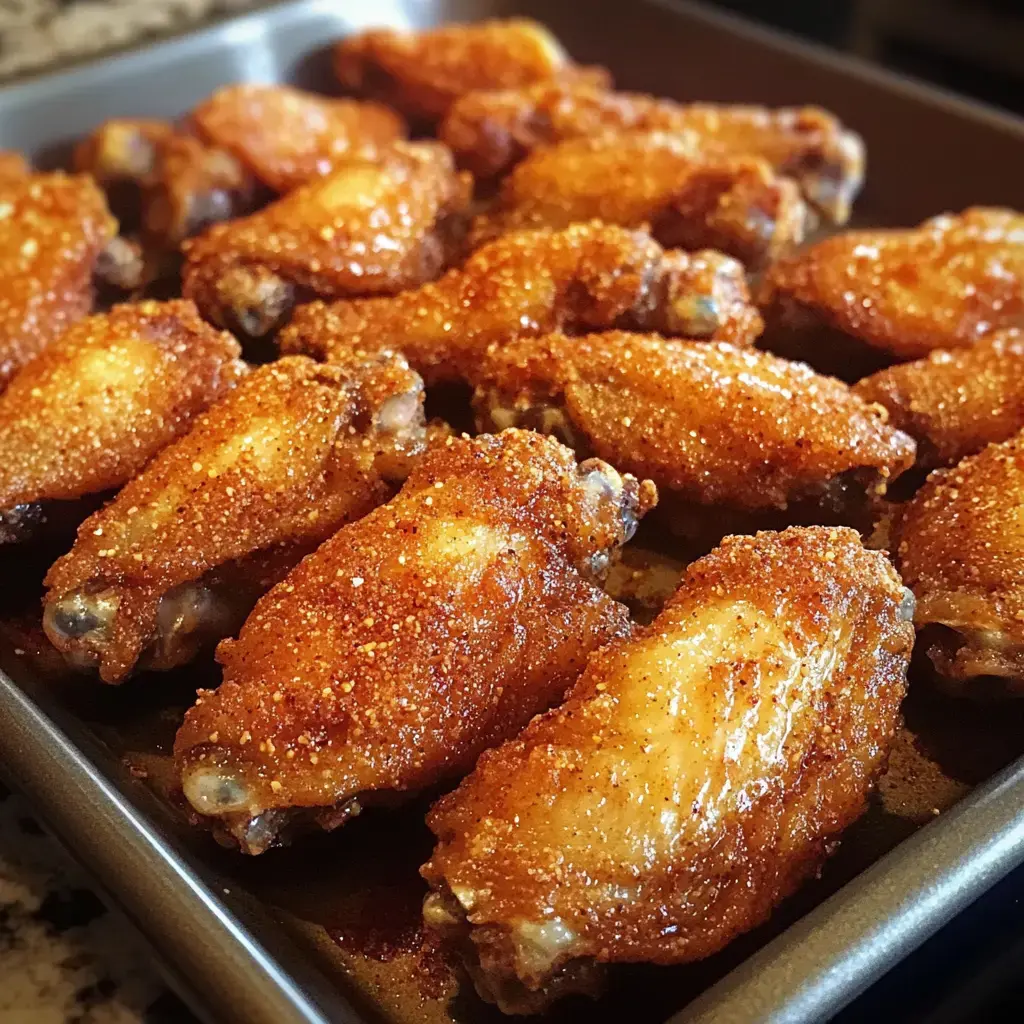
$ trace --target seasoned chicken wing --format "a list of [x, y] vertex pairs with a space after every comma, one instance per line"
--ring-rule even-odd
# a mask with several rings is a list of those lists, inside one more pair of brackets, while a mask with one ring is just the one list
[[863, 550], [853, 530], [796, 528], [731, 539], [689, 568], [678, 592], [652, 625], [592, 656], [565, 704], [533, 721], [520, 737], [482, 755], [473, 773], [435, 806], [427, 820], [439, 843], [422, 873], [435, 891], [425, 900], [424, 919], [460, 945], [479, 993], [508, 1012], [535, 1012], [563, 993], [595, 990], [604, 964], [619, 962], [679, 963], [704, 958], [767, 918], [776, 905], [819, 869], [843, 829], [863, 813], [896, 731], [913, 635], [906, 592], [883, 554]]
[[165, 450], [108, 505], [83, 523], [73, 549], [52, 567], [46, 581], [44, 629], [71, 664], [84, 669], [97, 667], [104, 682], [121, 683], [136, 666], [166, 670], [190, 659], [198, 649], [235, 631], [262, 592], [341, 526], [387, 500], [425, 444], [421, 381], [398, 356], [354, 366], [327, 367], [302, 357], [291, 357], [252, 371], [231, 394], [200, 418], [188, 434]]
[[592, 650], [630, 630], [627, 610], [597, 588], [612, 555], [656, 498], [653, 489], [595, 459], [578, 466], [567, 448], [534, 432], [509, 431], [499, 436], [451, 438], [427, 451], [395, 499], [337, 533], [259, 602], [236, 640], [222, 643], [217, 654], [224, 667], [224, 683], [215, 691], [203, 691], [178, 734], [175, 747], [185, 795], [195, 810], [235, 838], [244, 852], [259, 853], [289, 827], [304, 821], [332, 829], [367, 804], [392, 802], [468, 770], [482, 749], [514, 734], [534, 714], [561, 698]]
[[377, 103], [326, 97], [284, 85], [240, 84], [221, 88], [192, 111], [191, 121], [202, 138], [210, 145], [233, 154], [260, 182], [281, 194], [334, 171], [348, 159], [375, 159], [392, 143], [404, 137], [406, 128], [399, 114]]
[[972, 348], [951, 351], [937, 350], [924, 359], [887, 368], [858, 382], [853, 389], [864, 400], [880, 404], [888, 410], [890, 423], [914, 437], [917, 443], [917, 465], [925, 470], [954, 464], [994, 442], [1004, 441], [1024, 427], [1024, 337], [1019, 330], [1006, 330], [985, 337]]
[[915, 622], [920, 632], [920, 641], [948, 686], [964, 693], [1010, 692], [1024, 696], [1024, 532], [1020, 510], [1024, 507], [1024, 432], [1002, 443], [991, 445], [951, 469], [935, 471], [911, 501], [897, 509], [890, 531], [890, 544], [903, 577], [917, 599]]
[[23, 540], [45, 516], [65, 506], [56, 505], [117, 488], [137, 474], [153, 455], [186, 431], [194, 418], [233, 387], [244, 371], [235, 339], [203, 322], [191, 302], [179, 300], [121, 305], [77, 323], [20, 372], [0, 399], [0, 544]]
[[779, 172], [796, 179], [810, 204], [832, 223], [844, 224], [864, 178], [864, 149], [862, 139], [827, 112], [816, 108], [784, 108], [773, 110], [761, 107], [682, 103], [642, 94], [612, 92], [588, 83], [541, 82], [524, 88], [471, 93], [455, 101], [439, 129], [440, 137], [454, 150], [461, 164], [483, 179], [499, 175], [539, 146], [626, 130], [663, 131], [683, 136], [707, 158], [759, 155]]
[[580, 337], [560, 335], [520, 339], [493, 349], [471, 377], [476, 385], [474, 400], [480, 430], [527, 427], [554, 434], [584, 457], [595, 454], [624, 470], [654, 480], [661, 493], [664, 514], [672, 518], [674, 528], [706, 549], [725, 533], [776, 522], [778, 509], [802, 519], [817, 512], [819, 521], [854, 521], [867, 501], [913, 464], [915, 447], [910, 437], [887, 425], [884, 411], [859, 399], [846, 384], [771, 355], [726, 344], [680, 344], [655, 336], [613, 331]]
[[971, 347], [982, 336], [1001, 328], [1024, 327], [1024, 216], [1010, 210], [974, 207], [961, 214], [936, 217], [913, 229], [855, 231], [833, 236], [770, 267], [758, 297], [769, 328], [764, 343], [783, 354], [794, 354], [825, 370], [839, 370], [845, 365], [870, 371], [889, 364], [923, 357], [933, 350]]
[[461, 267], [451, 270], [438, 281], [388, 299], [374, 299], [302, 306], [278, 339], [283, 352], [303, 352], [327, 359], [383, 349], [400, 350], [428, 381], [469, 377], [491, 344], [501, 345], [520, 335], [538, 335], [557, 330], [595, 330], [621, 326], [704, 339], [728, 340], [740, 345], [750, 344], [762, 328], [758, 312], [750, 305], [743, 268], [738, 262], [717, 252], [666, 252], [645, 233], [597, 223], [574, 225], [563, 231], [523, 231], [504, 236], [476, 251]]
[[333, 55], [335, 74], [344, 88], [381, 100], [416, 119], [431, 121], [439, 120], [458, 97], [477, 89], [501, 89], [554, 80], [587, 82], [597, 87], [609, 84], [611, 78], [603, 68], [582, 68], [572, 63], [556, 38], [543, 25], [523, 17], [449, 25], [420, 33], [379, 28], [344, 38], [336, 44]]
[[0, 392], [17, 370], [40, 352], [70, 324], [88, 313], [93, 303], [93, 273], [100, 253], [116, 233], [117, 223], [110, 214], [101, 191], [88, 176], [56, 173], [16, 176], [0, 183]]
[[576, 139], [538, 150], [518, 165], [503, 183], [496, 207], [476, 219], [469, 240], [474, 247], [508, 231], [533, 227], [564, 228], [573, 223], [595, 219], [628, 227], [650, 226], [651, 235], [662, 245], [687, 249], [716, 248], [755, 268], [802, 241], [813, 220], [793, 181], [777, 177], [765, 160], [749, 158], [703, 161], [685, 135], [632, 132], [591, 138]]
[[254, 340], [269, 335], [287, 320], [296, 301], [307, 298], [395, 292], [414, 287], [436, 276], [451, 258], [461, 238], [458, 219], [470, 201], [471, 185], [467, 175], [455, 171], [449, 151], [435, 142], [408, 144], [396, 143], [380, 161], [347, 163], [343, 169], [298, 189], [251, 216], [215, 227], [187, 244], [182, 290], [213, 321]]

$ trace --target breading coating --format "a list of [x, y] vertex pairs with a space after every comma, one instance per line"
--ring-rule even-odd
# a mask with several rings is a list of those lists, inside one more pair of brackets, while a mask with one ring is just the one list
[[244, 371], [236, 340], [204, 323], [191, 302], [179, 300], [121, 305], [75, 324], [19, 373], [0, 399], [0, 544], [23, 539], [20, 524], [35, 519], [37, 502], [70, 501], [119, 487], [135, 476], [156, 453], [186, 431], [195, 417], [232, 388]]
[[175, 751], [187, 800], [249, 853], [258, 853], [302, 820], [332, 829], [370, 803], [389, 803], [467, 771], [483, 749], [514, 734], [535, 714], [562, 697], [592, 650], [630, 631], [628, 612], [598, 588], [611, 557], [657, 498], [652, 484], [621, 475], [597, 459], [577, 466], [570, 451], [552, 439], [531, 432], [508, 431], [498, 436], [450, 438], [427, 451], [395, 499], [337, 533], [259, 602], [236, 640], [219, 645], [225, 680], [217, 691], [202, 691], [177, 736]]
[[49, 570], [43, 628], [73, 666], [83, 669], [98, 667], [104, 682], [119, 683], [137, 666], [166, 670], [189, 660], [202, 648], [237, 630], [257, 598], [311, 550], [342, 526], [387, 500], [425, 446], [422, 383], [399, 356], [355, 366], [331, 367], [293, 356], [254, 370], [222, 401], [197, 420], [189, 433], [165, 450], [108, 505], [83, 523], [74, 547]]
[[991, 443], [1006, 440], [1024, 427], [1024, 337], [1019, 330], [1006, 330], [985, 337], [972, 348], [949, 351], [936, 350], [923, 359], [890, 367], [858, 382], [853, 391], [867, 401], [878, 403], [888, 410], [890, 423], [914, 437], [918, 444], [917, 465], [925, 469], [953, 465]]
[[238, 84], [219, 89], [191, 112], [190, 120], [206, 143], [231, 153], [261, 182], [280, 194], [337, 170], [347, 159], [377, 159], [386, 147], [406, 136], [405, 126], [400, 116], [385, 106], [376, 103], [326, 97], [284, 85]]
[[517, 336], [605, 329], [620, 326], [703, 339], [727, 340], [739, 345], [750, 344], [762, 329], [759, 314], [750, 303], [743, 268], [738, 262], [717, 252], [666, 252], [644, 232], [596, 223], [574, 225], [562, 231], [526, 231], [505, 235], [475, 252], [462, 266], [451, 270], [438, 281], [388, 299], [371, 299], [331, 304], [313, 303], [300, 308], [278, 339], [283, 352], [303, 352], [327, 359], [388, 348], [401, 351], [428, 382], [469, 376], [491, 344], [503, 345]]
[[686, 104], [642, 94], [609, 91], [586, 83], [567, 83], [555, 81], [510, 90], [470, 93], [453, 104], [439, 129], [439, 136], [455, 151], [460, 163], [481, 178], [497, 177], [536, 148], [569, 140], [629, 130], [673, 132], [686, 138], [708, 159], [738, 156], [760, 156], [779, 172], [797, 180], [809, 203], [832, 223], [844, 224], [864, 178], [864, 148], [862, 140], [829, 113], [816, 107], [771, 109], [750, 106]]
[[509, 1012], [535, 1012], [563, 993], [594, 990], [605, 962], [680, 963], [704, 958], [767, 918], [776, 905], [819, 869], [844, 828], [861, 815], [897, 728], [913, 634], [905, 591], [883, 554], [864, 550], [853, 530], [795, 527], [782, 532], [732, 538], [689, 568], [678, 592], [650, 627], [595, 654], [564, 705], [534, 720], [518, 738], [482, 755], [474, 772], [427, 817], [439, 843], [422, 873], [435, 891], [424, 903], [424, 920], [460, 943], [480, 995]]
[[765, 343], [774, 350], [795, 355], [830, 370], [850, 353], [875, 360], [875, 367], [924, 357], [933, 350], [970, 347], [986, 334], [1001, 328], [1024, 327], [1024, 216], [1011, 210], [974, 207], [961, 214], [937, 216], [912, 229], [854, 231], [830, 237], [770, 267], [757, 297], [768, 325]]
[[110, 214], [102, 192], [88, 176], [57, 173], [13, 177], [0, 183], [0, 376], [0, 392], [15, 373], [69, 325], [89, 313], [93, 300], [92, 276], [98, 255], [117, 232], [117, 223]]
[[450, 260], [461, 236], [457, 222], [472, 196], [469, 176], [455, 171], [449, 151], [438, 143], [396, 143], [380, 161], [353, 161], [331, 174], [294, 191], [251, 216], [215, 227], [185, 245], [186, 261], [183, 273], [183, 291], [212, 321], [251, 338], [261, 338], [275, 331], [288, 317], [297, 299], [397, 292], [433, 279]]
[[[1024, 532], [1020, 510], [1024, 507], [1024, 432], [1002, 443], [989, 446], [950, 469], [934, 471], [912, 500], [897, 510], [891, 529], [891, 545], [899, 569], [917, 599], [915, 621], [932, 662], [951, 687], [968, 694], [1007, 691], [1024, 696]], [[989, 686], [982, 677], [999, 677], [999, 686]]]
[[333, 54], [334, 71], [342, 86], [359, 94], [374, 97], [416, 119], [434, 121], [442, 117], [456, 99], [478, 89], [504, 89], [553, 80], [587, 82], [596, 87], [610, 84], [610, 76], [604, 69], [579, 67], [572, 62], [556, 38], [540, 23], [524, 18], [486, 20], [472, 24], [453, 24], [422, 32], [376, 29], [350, 36], [337, 42]]

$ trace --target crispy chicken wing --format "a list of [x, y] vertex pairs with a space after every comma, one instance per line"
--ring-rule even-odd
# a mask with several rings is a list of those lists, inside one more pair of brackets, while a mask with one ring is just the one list
[[344, 88], [379, 99], [419, 120], [435, 121], [444, 115], [454, 100], [474, 90], [512, 88], [542, 81], [581, 81], [604, 87], [611, 79], [604, 69], [575, 66], [556, 39], [543, 25], [523, 17], [444, 26], [430, 31], [410, 32], [387, 29], [371, 30], [344, 38], [336, 44], [333, 57], [335, 74]]
[[564, 705], [534, 720], [519, 738], [484, 754], [463, 785], [436, 805], [427, 819], [439, 842], [422, 872], [435, 891], [424, 903], [425, 920], [461, 944], [479, 993], [508, 1012], [534, 1012], [565, 992], [592, 991], [606, 962], [678, 963], [704, 958], [768, 917], [772, 908], [818, 870], [844, 828], [861, 815], [897, 728], [913, 634], [904, 588], [883, 555], [864, 550], [850, 529], [798, 528], [731, 539], [689, 568], [679, 591], [650, 627], [593, 655]]
[[135, 476], [155, 453], [186, 431], [194, 417], [231, 389], [244, 371], [235, 339], [203, 322], [191, 302], [181, 300], [121, 305], [77, 323], [20, 372], [0, 399], [0, 545], [23, 539], [46, 513], [56, 511], [51, 503], [69, 502], [116, 488]]
[[377, 103], [326, 97], [283, 85], [237, 84], [220, 89], [191, 112], [191, 121], [202, 138], [209, 144], [232, 154], [262, 183], [281, 194], [334, 171], [348, 159], [376, 159], [387, 146], [405, 136], [405, 126], [399, 114]]
[[470, 199], [471, 185], [467, 175], [455, 171], [448, 149], [434, 142], [410, 144], [397, 143], [380, 161], [350, 162], [344, 168], [299, 189], [249, 217], [213, 228], [187, 244], [182, 290], [214, 322], [254, 339], [269, 335], [287, 320], [297, 299], [396, 292], [434, 278], [452, 257], [461, 235], [457, 224]]
[[[897, 510], [889, 542], [903, 577], [918, 599], [915, 621], [932, 662], [951, 687], [966, 693], [1014, 692], [1024, 696], [1024, 533], [1021, 511], [1024, 506], [1024, 434], [1019, 433], [1003, 443], [991, 445], [951, 469], [935, 471], [911, 501]], [[994, 686], [979, 677], [999, 677]]]
[[936, 217], [913, 229], [855, 231], [833, 236], [770, 267], [758, 297], [768, 325], [765, 344], [777, 351], [798, 356], [825, 370], [837, 370], [845, 364], [870, 371], [891, 363], [922, 358], [935, 349], [968, 348], [984, 335], [1000, 328], [1024, 327], [1024, 216], [1011, 211], [991, 208], [972, 208], [961, 214]]
[[251, 372], [230, 395], [199, 419], [188, 434], [165, 450], [108, 505], [81, 525], [75, 547], [52, 567], [47, 578], [44, 627], [51, 640], [77, 668], [98, 668], [105, 682], [122, 682], [135, 666], [168, 669], [189, 660], [198, 649], [235, 631], [261, 593], [338, 528], [387, 500], [425, 444], [421, 381], [398, 356], [356, 366], [327, 367], [302, 357], [290, 357]]
[[453, 104], [439, 130], [440, 137], [454, 150], [461, 164], [483, 179], [499, 175], [539, 146], [630, 129], [671, 132], [687, 138], [707, 159], [751, 155], [767, 160], [777, 171], [798, 181], [808, 201], [832, 223], [845, 223], [864, 176], [864, 149], [862, 139], [827, 112], [816, 108], [785, 108], [773, 110], [749, 106], [686, 104], [642, 94], [613, 92], [587, 83], [542, 82], [525, 88], [470, 93]]
[[577, 466], [568, 448], [532, 432], [509, 431], [497, 437], [451, 438], [427, 452], [394, 500], [338, 532], [259, 602], [236, 641], [225, 641], [218, 650], [226, 681], [215, 691], [203, 691], [178, 734], [175, 747], [186, 797], [198, 813], [211, 817], [249, 853], [259, 853], [285, 828], [305, 819], [331, 829], [369, 803], [393, 801], [469, 770], [481, 750], [514, 734], [531, 716], [561, 698], [592, 650], [630, 630], [627, 610], [596, 587], [614, 553], [655, 499], [654, 488], [595, 460]]
[[504, 236], [478, 250], [462, 265], [433, 283], [395, 297], [302, 306], [279, 339], [283, 352], [305, 352], [325, 359], [392, 348], [403, 352], [428, 382], [469, 376], [491, 344], [503, 344], [518, 336], [626, 326], [672, 334], [749, 344], [761, 330], [760, 316], [750, 304], [742, 265], [716, 252], [666, 252], [644, 232], [595, 223], [573, 225], [564, 231], [523, 231]]
[[14, 177], [0, 183], [0, 392], [17, 370], [40, 352], [72, 322], [88, 314], [93, 301], [93, 274], [99, 254], [116, 233], [117, 223], [110, 214], [101, 191], [88, 176], [53, 173]]

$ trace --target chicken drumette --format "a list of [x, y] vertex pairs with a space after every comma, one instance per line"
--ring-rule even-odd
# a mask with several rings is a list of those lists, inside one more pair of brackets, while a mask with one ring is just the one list
[[650, 627], [593, 655], [564, 705], [534, 720], [519, 738], [483, 754], [473, 774], [434, 807], [428, 819], [439, 843], [422, 873], [435, 891], [424, 903], [424, 920], [460, 945], [480, 995], [510, 1012], [535, 1012], [567, 991], [595, 991], [603, 964], [621, 962], [679, 963], [704, 958], [767, 918], [774, 906], [819, 869], [843, 829], [862, 814], [895, 734], [913, 637], [907, 594], [883, 554], [863, 550], [853, 530], [798, 528], [729, 540], [689, 569], [678, 592]]
[[225, 679], [217, 691], [203, 691], [178, 734], [175, 749], [185, 795], [195, 809], [251, 853], [260, 853], [286, 829], [304, 822], [332, 829], [370, 803], [389, 803], [467, 771], [483, 749], [516, 733], [533, 715], [561, 698], [592, 650], [631, 631], [627, 610], [597, 588], [611, 557], [655, 499], [654, 486], [623, 475], [596, 459], [577, 465], [568, 448], [532, 432], [508, 431], [498, 436], [450, 438], [427, 451], [395, 499], [337, 533], [259, 602], [236, 640], [223, 642], [218, 651]]
[[302, 357], [290, 357], [254, 371], [225, 399], [199, 419], [187, 435], [165, 450], [107, 506], [83, 523], [73, 549], [53, 566], [46, 580], [44, 627], [50, 639], [76, 668], [97, 668], [105, 682], [121, 683], [135, 667], [167, 669], [189, 660], [200, 648], [237, 630], [259, 595], [338, 528], [387, 500], [425, 445], [421, 381], [398, 356], [352, 367], [327, 367]]

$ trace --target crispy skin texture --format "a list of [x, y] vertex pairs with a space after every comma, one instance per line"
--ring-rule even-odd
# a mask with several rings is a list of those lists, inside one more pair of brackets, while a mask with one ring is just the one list
[[991, 445], [950, 469], [935, 471], [911, 501], [897, 511], [890, 539], [899, 569], [917, 599], [915, 619], [924, 646], [940, 674], [959, 692], [990, 694], [984, 676], [1000, 677], [1001, 684], [991, 690], [1024, 696], [1024, 535], [1020, 511], [1024, 503], [1024, 434], [1019, 433], [1003, 443]]
[[30, 502], [73, 499], [118, 487], [137, 474], [153, 455], [186, 431], [194, 418], [233, 387], [244, 370], [236, 340], [206, 324], [189, 301], [177, 300], [122, 305], [80, 321], [20, 372], [0, 400], [0, 510]]
[[858, 481], [860, 493], [884, 493], [887, 482], [912, 466], [915, 447], [911, 438], [887, 425], [883, 411], [862, 401], [844, 383], [765, 353], [724, 344], [679, 344], [655, 336], [612, 331], [578, 338], [557, 334], [535, 339], [522, 338], [492, 351], [476, 376], [475, 402], [481, 427], [527, 426], [558, 434], [582, 454], [595, 454], [624, 470], [653, 480], [665, 497], [672, 493], [687, 501], [746, 510], [784, 508], [794, 500], [822, 494], [841, 476]]
[[494, 19], [466, 25], [458, 24], [421, 32], [376, 29], [350, 36], [337, 43], [333, 52], [334, 71], [343, 88], [376, 98], [416, 119], [434, 121], [442, 117], [454, 101], [473, 90], [513, 88], [541, 81], [559, 80], [588, 82], [595, 86], [609, 85], [610, 77], [604, 69], [579, 67], [573, 64], [557, 40], [544, 26], [527, 18]]
[[41, 351], [70, 324], [89, 313], [93, 300], [92, 273], [99, 253], [117, 232], [117, 223], [109, 213], [103, 194], [87, 176], [55, 173], [24, 176], [0, 183], [0, 378], [1, 391], [16, 371]]
[[561, 697], [593, 649], [630, 630], [627, 611], [590, 582], [590, 570], [600, 568], [653, 500], [653, 487], [620, 477], [607, 467], [577, 466], [568, 449], [538, 434], [510, 430], [498, 437], [450, 438], [427, 453], [393, 501], [336, 534], [260, 601], [235, 641], [225, 641], [218, 650], [225, 681], [216, 692], [203, 691], [178, 734], [175, 749], [186, 795], [198, 810], [223, 814], [248, 852], [261, 852], [249, 839], [268, 811], [312, 806], [353, 814], [352, 799], [416, 791], [468, 770], [482, 749], [515, 733], [530, 717]]
[[819, 366], [833, 342], [866, 350], [885, 364], [922, 358], [935, 349], [969, 348], [985, 335], [1000, 328], [1024, 327], [1024, 217], [1012, 211], [992, 208], [972, 208], [961, 214], [936, 217], [913, 229], [855, 231], [833, 236], [770, 267], [757, 298], [770, 329], [765, 343], [778, 350], [796, 354]]
[[653, 237], [667, 248], [716, 248], [756, 268], [802, 241], [812, 219], [795, 183], [778, 177], [765, 161], [755, 158], [704, 161], [684, 136], [661, 133], [630, 133], [572, 140], [538, 150], [517, 166], [503, 183], [496, 208], [476, 218], [469, 241], [475, 247], [507, 231], [539, 227], [562, 229], [573, 223], [593, 219], [632, 228], [648, 226]]
[[[228, 590], [245, 571], [237, 564], [257, 554], [271, 554], [278, 577], [345, 523], [368, 512], [394, 494], [393, 478], [401, 462], [419, 454], [425, 445], [421, 383], [399, 356], [356, 367], [328, 367], [301, 357], [291, 357], [252, 371], [227, 397], [198, 419], [189, 433], [163, 452], [109, 504], [84, 522], [73, 549], [52, 567], [46, 579], [48, 609], [79, 589], [118, 602], [115, 620], [97, 637], [70, 637], [59, 629], [47, 629], [59, 647], [74, 654], [98, 648], [100, 676], [108, 683], [123, 682], [152, 640], [162, 599], [176, 588], [202, 581], [217, 569], [222, 604], [237, 596]], [[226, 618], [240, 624], [257, 593], [244, 593]], [[192, 590], [194, 604], [208, 592]]]
[[439, 136], [454, 150], [461, 164], [481, 178], [497, 177], [536, 148], [578, 138], [630, 130], [672, 132], [686, 139], [709, 159], [753, 154], [767, 160], [777, 171], [799, 181], [808, 200], [832, 223], [845, 223], [864, 176], [864, 143], [830, 114], [815, 107], [770, 110], [762, 107], [682, 103], [643, 94], [613, 92], [585, 83], [548, 82], [511, 90], [471, 93], [454, 103], [439, 129]]
[[259, 181], [280, 194], [337, 170], [347, 159], [376, 159], [386, 146], [406, 136], [405, 126], [399, 114], [377, 103], [325, 97], [284, 85], [238, 84], [219, 89], [193, 111], [190, 118], [201, 137], [209, 144], [233, 154]]
[[768, 917], [773, 907], [819, 869], [842, 830], [862, 814], [898, 724], [914, 630], [899, 612], [904, 588], [883, 554], [865, 551], [852, 530], [798, 528], [731, 539], [689, 568], [677, 594], [649, 628], [592, 656], [565, 704], [532, 722], [519, 738], [484, 754], [463, 785], [436, 805], [427, 819], [439, 842], [422, 874], [441, 895], [425, 903], [426, 920], [461, 932], [475, 962], [471, 969], [481, 994], [510, 1011], [537, 1011], [551, 998], [593, 981], [593, 962], [686, 962], [706, 957]]
[[401, 351], [428, 382], [469, 376], [491, 344], [503, 345], [517, 336], [604, 329], [620, 326], [749, 345], [761, 330], [761, 320], [750, 304], [742, 265], [718, 252], [666, 252], [645, 233], [593, 222], [554, 232], [539, 230], [508, 234], [479, 249], [460, 268], [452, 269], [438, 281], [392, 298], [302, 306], [278, 339], [283, 352], [302, 352], [329, 359], [390, 348]]
[[998, 332], [979, 341], [973, 348], [950, 351], [938, 350], [923, 359], [888, 368], [857, 382], [853, 391], [867, 401], [877, 403], [888, 410], [890, 423], [914, 437], [918, 445], [917, 466], [927, 469], [953, 465], [991, 443], [1006, 440], [1024, 427], [1024, 337], [1019, 330]]

